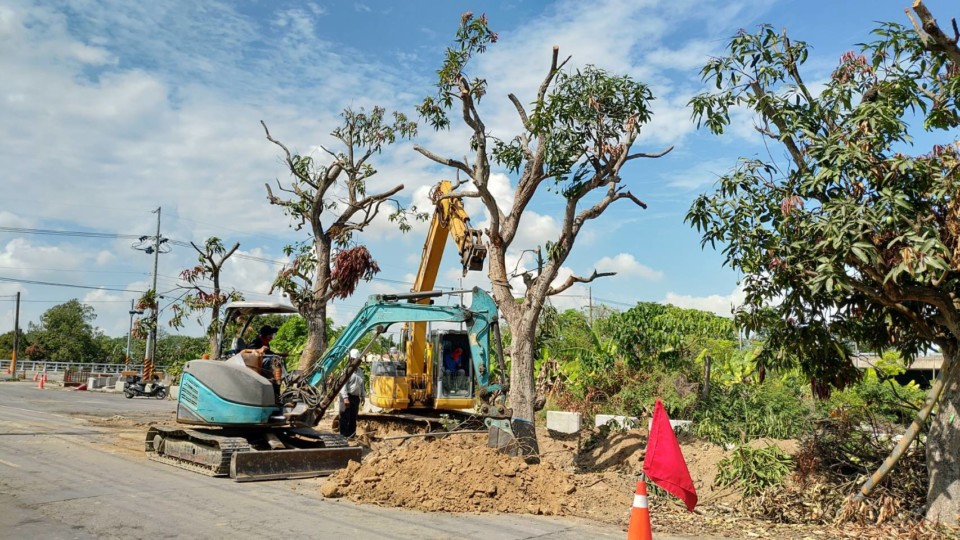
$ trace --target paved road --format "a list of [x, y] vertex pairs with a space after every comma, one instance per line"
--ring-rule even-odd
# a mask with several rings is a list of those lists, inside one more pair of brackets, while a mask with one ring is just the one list
[[[324, 500], [319, 494], [319, 480], [248, 483], [235, 483], [227, 479], [211, 478], [146, 460], [143, 455], [131, 449], [142, 434], [136, 428], [121, 430], [99, 427], [76, 416], [91, 415], [108, 419], [115, 415], [135, 416], [149, 412], [172, 415], [176, 403], [168, 400], [126, 399], [120, 394], [103, 394], [50, 389], [39, 391], [31, 383], [0, 383], [0, 538], [84, 539], [175, 538], [284, 538], [472, 538], [485, 540], [542, 538], [547, 539], [623, 538], [621, 529], [578, 520], [521, 515], [475, 515], [430, 513], [355, 504], [340, 500]], [[130, 444], [116, 445], [118, 436]]]

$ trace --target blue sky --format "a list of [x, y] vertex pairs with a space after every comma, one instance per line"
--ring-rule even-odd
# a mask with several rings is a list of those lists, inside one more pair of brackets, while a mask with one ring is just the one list
[[[0, 332], [13, 329], [12, 293], [23, 293], [22, 325], [55, 304], [77, 297], [95, 307], [100, 328], [114, 337], [126, 334], [130, 293], [148, 288], [152, 259], [131, 248], [131, 239], [69, 237], [11, 232], [9, 228], [66, 230], [126, 235], [153, 235], [156, 207], [162, 207], [162, 235], [176, 240], [201, 242], [211, 234], [242, 247], [224, 271], [223, 281], [254, 299], [264, 299], [277, 266], [262, 260], [283, 261], [282, 246], [302, 238], [279, 209], [266, 203], [264, 183], [287, 179], [277, 149], [264, 139], [259, 120], [267, 122], [274, 136], [301, 152], [316, 154], [317, 145], [327, 145], [341, 109], [380, 105], [415, 116], [413, 106], [426, 96], [462, 12], [486, 13], [501, 39], [471, 69], [490, 83], [480, 111], [492, 133], [507, 138], [517, 131], [517, 118], [505, 96], [512, 92], [528, 103], [547, 69], [553, 44], [576, 67], [591, 63], [649, 84], [655, 94], [653, 122], [644, 128], [635, 149], [652, 153], [673, 145], [675, 150], [665, 158], [632, 162], [622, 172], [633, 193], [650, 205], [646, 211], [626, 203], [615, 205], [583, 231], [564, 271], [587, 276], [593, 269], [618, 271], [618, 275], [591, 283], [593, 302], [623, 309], [638, 301], [657, 301], [727, 313], [740, 299], [735, 272], [722, 267], [720, 253], [700, 248], [698, 235], [682, 221], [690, 202], [741, 156], [767, 155], [749, 117], [740, 117], [724, 139], [696, 130], [685, 103], [700, 90], [699, 69], [737, 30], [768, 22], [813, 45], [806, 71], [807, 81], [825, 80], [843, 52], [868, 39], [875, 20], [909, 23], [903, 12], [909, 1], [602, 1], [586, 4], [576, 1], [444, 2], [198, 2], [54, 1], [0, 0], [0, 184], [0, 311]], [[407, 291], [417, 270], [426, 223], [403, 235], [383, 219], [363, 237], [384, 271], [350, 299], [332, 304], [334, 318], [343, 325], [371, 293]], [[451, 175], [402, 143], [382, 153], [371, 189], [404, 184], [401, 200], [424, 207], [430, 186]], [[521, 271], [535, 265], [522, 251], [556, 238], [560, 201], [545, 191], [530, 208], [511, 259]], [[422, 125], [416, 143], [443, 154], [464, 155], [468, 144], [462, 128], [439, 134]], [[160, 258], [159, 291], [175, 289], [179, 272], [196, 261], [192, 250], [177, 247]], [[575, 286], [552, 302], [560, 308], [581, 308], [589, 302], [587, 286]], [[458, 258], [450, 245], [438, 285], [459, 287]], [[928, 1], [927, 6], [944, 21], [957, 14], [947, 1]], [[496, 169], [498, 193], [508, 200], [513, 179]], [[48, 286], [14, 280], [42, 281], [104, 288], [99, 290]], [[467, 207], [480, 227], [486, 220], [480, 205], [471, 201]], [[463, 286], [486, 285], [483, 273], [464, 280]], [[200, 327], [191, 323], [183, 332], [197, 335]]]

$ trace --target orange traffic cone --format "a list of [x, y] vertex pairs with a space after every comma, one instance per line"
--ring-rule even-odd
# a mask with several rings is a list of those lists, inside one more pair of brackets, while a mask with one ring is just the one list
[[37, 382], [40, 374], [39, 372], [36, 372], [33, 379], [34, 382]]
[[37, 388], [42, 390], [43, 388], [44, 390], [44, 385], [46, 377], [45, 376], [41, 376], [38, 381], [38, 384]]
[[637, 486], [633, 502], [628, 530], [627, 540], [652, 540], [652, 536], [646, 486], [644, 480], [639, 480]]

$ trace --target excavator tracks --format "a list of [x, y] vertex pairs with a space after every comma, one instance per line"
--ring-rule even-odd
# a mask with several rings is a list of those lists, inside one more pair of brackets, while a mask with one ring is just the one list
[[168, 464], [210, 476], [229, 476], [231, 459], [234, 453], [251, 451], [251, 446], [245, 438], [215, 435], [201, 431], [159, 426], [152, 426], [147, 433], [144, 447], [149, 459]]
[[219, 434], [206, 430], [179, 429], [175, 427], [153, 426], [147, 432], [145, 447], [149, 459], [210, 476], [229, 476], [237, 481], [248, 481], [303, 478], [327, 475], [347, 466], [349, 461], [361, 461], [362, 448], [349, 446], [347, 439], [335, 434], [320, 432], [309, 428], [291, 429], [254, 429], [243, 437], [235, 435], [238, 430], [224, 430]]

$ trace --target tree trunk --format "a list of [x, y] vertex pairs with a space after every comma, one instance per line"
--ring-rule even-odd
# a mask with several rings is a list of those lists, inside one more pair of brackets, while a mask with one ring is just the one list
[[510, 405], [513, 411], [513, 430], [518, 443], [518, 454], [525, 456], [534, 456], [540, 453], [535, 430], [535, 404], [534, 363], [536, 319], [529, 323], [524, 316], [518, 325], [511, 325], [512, 342], [511, 347], [511, 383], [509, 395]]
[[312, 313], [306, 314], [302, 314], [306, 321], [307, 325], [307, 337], [305, 345], [299, 361], [298, 369], [304, 372], [308, 372], [325, 351], [327, 347], [326, 338], [326, 303], [321, 303]]
[[218, 358], [217, 349], [219, 344], [220, 334], [220, 305], [215, 305], [212, 310], [210, 326], [208, 328], [209, 351], [210, 358]]
[[[944, 388], [936, 415], [932, 420], [926, 443], [926, 457], [929, 476], [929, 482], [927, 498], [928, 508], [926, 516], [930, 521], [956, 526], [960, 517], [960, 369], [951, 369], [945, 373]], [[960, 359], [955, 351], [944, 351], [945, 361], [943, 367], [954, 366]]]
[[303, 372], [308, 372], [325, 351], [327, 346], [326, 339], [326, 319], [327, 307], [326, 303], [327, 293], [330, 287], [331, 239], [315, 224], [314, 229], [314, 255], [316, 259], [316, 273], [313, 280], [312, 291], [308, 306], [300, 306], [300, 311], [307, 324], [307, 338], [304, 349], [301, 355], [298, 368]]

